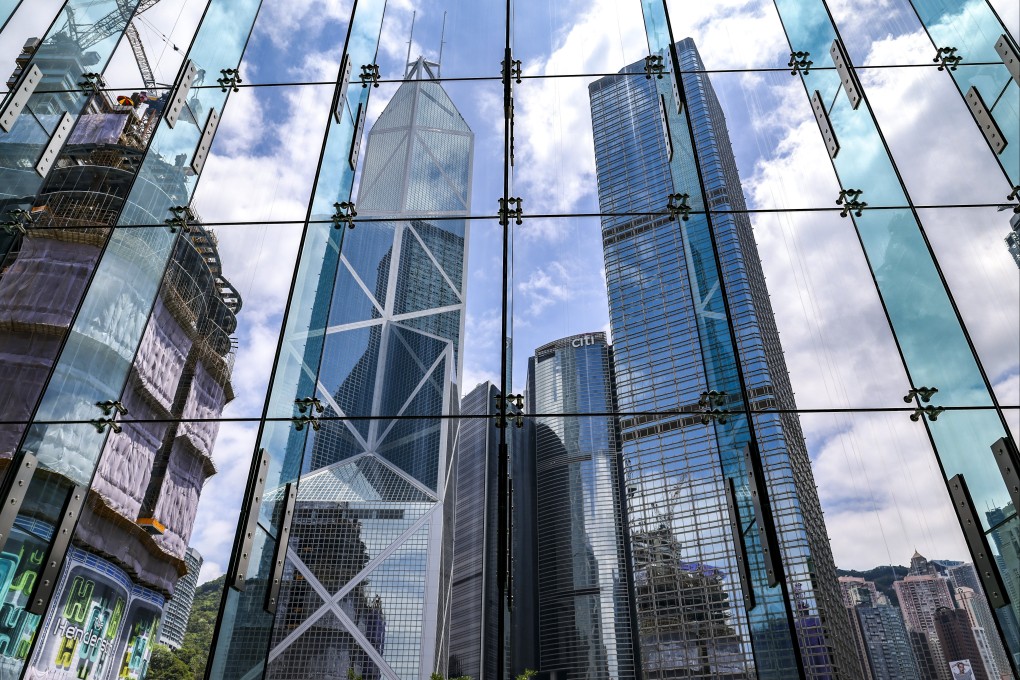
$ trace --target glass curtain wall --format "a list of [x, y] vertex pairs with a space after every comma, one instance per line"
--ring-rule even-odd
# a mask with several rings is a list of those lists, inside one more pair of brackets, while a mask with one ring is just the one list
[[[1003, 237], [1020, 199], [1006, 196], [1017, 182], [1016, 78], [995, 40], [1015, 49], [1020, 17], [1012, 2], [891, 2], [619, 0], [355, 0], [345, 3], [197, 0], [0, 3], [0, 57], [11, 71], [0, 120], [0, 436], [3, 477], [0, 656], [4, 677], [142, 678], [173, 654], [195, 679], [510, 677], [529, 669], [574, 677], [853, 679], [884, 676], [887, 657], [943, 680], [962, 662], [997, 680], [1015, 675], [1020, 651], [1016, 439], [1020, 431], [1020, 277]], [[157, 647], [159, 617], [187, 569], [189, 547], [204, 556], [198, 581], [218, 619], [177, 653]], [[998, 150], [967, 94], [975, 90], [1006, 144]], [[548, 653], [553, 632], [571, 648]]]

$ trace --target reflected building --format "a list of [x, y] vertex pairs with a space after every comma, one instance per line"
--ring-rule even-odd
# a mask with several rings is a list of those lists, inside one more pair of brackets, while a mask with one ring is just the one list
[[612, 385], [612, 354], [604, 333], [597, 332], [560, 339], [538, 348], [528, 365], [527, 409], [534, 417], [535, 506], [539, 664], [539, 671], [562, 673], [571, 678], [636, 678], [632, 589], [628, 563], [621, 489], [622, 465], [615, 417], [610, 415], [579, 417], [555, 414], [615, 413]]
[[[620, 418], [630, 535], [668, 546], [670, 569], [691, 575], [701, 570], [702, 590], [716, 592], [712, 625], [696, 626], [679, 636], [669, 615], [661, 616], [656, 607], [685, 600], [681, 591], [668, 598], [659, 588], [638, 589], [640, 653], [646, 677], [754, 677], [756, 672], [776, 678], [795, 673], [788, 647], [771, 645], [786, 635], [785, 617], [763, 604], [753, 626], [747, 622], [728, 517], [727, 487], [720, 459], [726, 436], [701, 420], [701, 395], [711, 389], [706, 375], [721, 369], [712, 358], [726, 338], [699, 337], [699, 315], [719, 315], [707, 308], [719, 289], [699, 290], [697, 272], [690, 272], [683, 224], [661, 215], [673, 190], [672, 175], [696, 188], [699, 174], [664, 135], [669, 80], [646, 79], [643, 59], [589, 85], [611, 323], [614, 344], [619, 411], [642, 414]], [[754, 406], [794, 410], [796, 406], [750, 222], [723, 113], [692, 39], [676, 43], [709, 207], [721, 211], [712, 218], [748, 395], [742, 398]], [[756, 437], [766, 473], [802, 655], [810, 678], [859, 678], [860, 671], [836, 579], [836, 575], [801, 427], [796, 414], [756, 414]], [[660, 660], [652, 676], [649, 670], [652, 658]], [[751, 646], [752, 635], [759, 653], [755, 660]]]
[[898, 608], [890, 605], [887, 597], [878, 591], [875, 583], [856, 577], [840, 577], [839, 580], [845, 606], [854, 632], [862, 667], [862, 680], [921, 680], [912, 649], [911, 643], [901, 614]]
[[[108, 396], [122, 407], [125, 422], [106, 438], [49, 610], [41, 620], [24, 609], [55, 527], [39, 518], [60, 516], [68, 485], [87, 467], [85, 438], [68, 428], [53, 427], [56, 436], [41, 436], [42, 428], [33, 428], [22, 449], [67, 466], [37, 471], [47, 490], [27, 497], [0, 558], [0, 642], [0, 675], [13, 678], [27, 659], [32, 676], [57, 680], [90, 677], [140, 677], [157, 642], [165, 602], [178, 590], [189, 590], [189, 547], [203, 485], [216, 470], [212, 457], [222, 410], [234, 398], [232, 378], [240, 297], [222, 271], [217, 235], [191, 211], [185, 211], [165, 270], [153, 272], [145, 259], [153, 250], [153, 236], [166, 228], [125, 230], [126, 253], [106, 251], [118, 279], [108, 282], [110, 322], [89, 325], [78, 358], [83, 369], [73, 377], [83, 381], [130, 362], [124, 391]], [[42, 83], [59, 91], [40, 97], [35, 124], [26, 114], [0, 144], [0, 213], [24, 210], [21, 227], [0, 231], [0, 419], [0, 471], [6, 470], [26, 431], [23, 422], [41, 397], [54, 362], [118, 218], [125, 212], [145, 216], [139, 222], [161, 225], [166, 217], [146, 214], [147, 208], [128, 199], [162, 111], [160, 99], [137, 93], [116, 99], [108, 92], [91, 93], [45, 178], [23, 162], [36, 140], [38, 126], [72, 105], [81, 72], [99, 59], [58, 35], [48, 52], [31, 39], [17, 62], [22, 69], [32, 56], [45, 75]], [[187, 203], [186, 178], [177, 161], [151, 153], [150, 189], [182, 206]], [[124, 332], [123, 316], [137, 311], [138, 301], [130, 294], [139, 277], [159, 277], [163, 279], [140, 340]], [[58, 404], [66, 421], [91, 420], [103, 414], [93, 403], [86, 414], [69, 397]], [[33, 633], [39, 637], [28, 660]]]
[[187, 569], [187, 574], [178, 581], [172, 597], [165, 607], [160, 627], [160, 643], [174, 649], [179, 649], [183, 646], [203, 560], [201, 554], [195, 549], [189, 546], [185, 554], [185, 562]]
[[[465, 395], [460, 404], [461, 416], [491, 416], [487, 418], [463, 418], [457, 440], [457, 497], [453, 549], [453, 575], [451, 595], [449, 677], [496, 678], [499, 639], [497, 627], [500, 615], [514, 619], [507, 628], [510, 644], [519, 649], [528, 644], [526, 640], [533, 629], [534, 607], [528, 592], [533, 590], [534, 579], [521, 574], [516, 565], [521, 561], [533, 564], [531, 548], [519, 544], [530, 536], [527, 528], [534, 517], [519, 500], [521, 492], [534, 492], [518, 471], [518, 462], [532, 457], [529, 420], [506, 428], [507, 450], [514, 467], [511, 471], [514, 494], [514, 544], [510, 551], [514, 561], [514, 606], [511, 614], [500, 606], [496, 565], [497, 559], [499, 510], [497, 501], [500, 431], [495, 425], [500, 389], [491, 382], [482, 382]], [[531, 658], [511, 650], [506, 660], [512, 676], [538, 665]]]
[[919, 667], [922, 679], [948, 679], [948, 659], [945, 655], [936, 627], [936, 612], [941, 609], [954, 608], [947, 580], [935, 575], [934, 570], [923, 556], [916, 552], [911, 559], [911, 569], [907, 576], [893, 584]]
[[273, 679], [345, 676], [348, 669], [368, 677], [419, 678], [436, 671], [445, 674], [448, 655], [454, 502], [451, 472], [454, 467], [458, 421], [440, 416], [457, 414], [464, 313], [466, 247], [474, 137], [472, 132], [437, 78], [438, 65], [421, 58], [409, 64], [404, 79], [368, 134], [356, 203], [359, 219], [355, 229], [346, 230], [328, 315], [316, 395], [323, 405], [322, 425], [311, 435], [300, 482], [291, 543], [271, 639], [266, 676]]

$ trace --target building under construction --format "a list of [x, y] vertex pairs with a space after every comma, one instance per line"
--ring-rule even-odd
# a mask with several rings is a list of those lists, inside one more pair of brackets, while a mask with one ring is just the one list
[[[231, 383], [240, 295], [223, 276], [215, 235], [183, 206], [164, 227], [165, 214], [145, 221], [151, 225], [122, 228], [131, 234], [122, 283], [127, 290], [138, 265], [157, 258], [147, 256], [155, 230], [177, 232], [174, 250], [139, 347], [112, 333], [86, 335], [91, 370], [100, 373], [106, 363], [135, 357], [124, 394], [105, 407], [124, 416], [106, 442], [49, 612], [43, 621], [23, 607], [54, 526], [34, 520], [27, 502], [2, 555], [0, 635], [11, 642], [0, 650], [0, 675], [15, 672], [28, 660], [37, 678], [143, 678], [166, 598], [187, 570], [185, 558], [203, 484], [216, 471], [211, 456], [223, 407], [233, 398]], [[124, 210], [146, 210], [142, 204], [125, 205], [132, 187], [144, 181], [146, 190], [177, 198], [173, 205], [187, 206], [186, 176], [179, 158], [148, 159], [143, 177], [138, 176], [142, 160], [167, 98], [155, 92], [137, 92], [118, 96], [96, 90], [39, 190], [19, 196], [8, 181], [0, 209], [8, 219], [0, 236], [0, 376], [0, 469], [6, 468], [17, 449], [59, 445], [73, 453], [74, 441], [43, 441], [21, 423], [30, 419], [114, 225]], [[34, 60], [56, 91], [68, 74], [86, 71], [89, 53], [72, 44], [65, 59]], [[0, 147], [5, 177], [24, 165], [25, 177], [35, 174], [34, 162], [21, 163], [19, 140], [9, 138]], [[18, 61], [19, 70], [28, 62], [40, 41], [30, 39]], [[36, 499], [36, 517], [53, 516], [44, 499]], [[39, 470], [37, 476], [50, 475], [56, 488], [67, 484], [57, 472]], [[112, 314], [123, 300], [111, 290]]]

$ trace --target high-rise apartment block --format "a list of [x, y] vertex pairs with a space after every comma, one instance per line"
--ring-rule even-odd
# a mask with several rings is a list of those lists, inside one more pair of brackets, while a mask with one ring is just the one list
[[188, 573], [178, 581], [171, 599], [167, 602], [160, 625], [160, 643], [174, 649], [178, 649], [183, 646], [203, 560], [201, 554], [195, 549], [189, 546], [185, 554], [185, 561]]
[[[528, 364], [527, 411], [535, 414], [533, 448], [536, 476], [534, 513], [537, 529], [537, 571], [539, 666], [542, 671], [564, 673], [569, 677], [626, 679], [637, 677], [634, 648], [635, 632], [627, 542], [625, 537], [621, 458], [614, 410], [612, 354], [604, 333], [596, 332], [560, 339], [538, 347]], [[566, 416], [587, 413], [607, 415]]]
[[[685, 248], [686, 226], [660, 213], [673, 191], [672, 175], [695, 186], [699, 173], [664, 138], [664, 126], [685, 124], [667, 111], [664, 81], [647, 78], [644, 60], [589, 85], [590, 92], [607, 281], [615, 355], [619, 412], [643, 414], [620, 418], [623, 457], [626, 463], [629, 528], [634, 543], [640, 652], [645, 677], [738, 677], [753, 673], [756, 663], [778, 676], [796, 672], [782, 648], [751, 658], [752, 635], [763, 645], [787, 626], [781, 607], [763, 604], [754, 624], [747, 623], [734, 547], [728, 525], [727, 489], [720, 451], [734, 445], [701, 418], [704, 395], [714, 388], [707, 375], [718, 368], [705, 356], [729, 338], [702, 337], [700, 314], [720, 314], [707, 308], [720, 289], [700, 290]], [[724, 116], [692, 39], [677, 42], [686, 105], [694, 122], [693, 136], [707, 191], [706, 207], [724, 212], [711, 216], [747, 393], [747, 403], [796, 408], [748, 216]], [[801, 428], [795, 414], [756, 414], [755, 433], [770, 487], [783, 563], [796, 599], [794, 626], [809, 678], [856, 678], [859, 673]], [[683, 625], [662, 611], [666, 602], [686, 602], [686, 593], [667, 594], [660, 585], [642, 588], [642, 554], [648, 554], [649, 569], [669, 568], [697, 580], [701, 601], [718, 603], [704, 625]]]
[[923, 677], [943, 678], [948, 672], [947, 662], [936, 627], [936, 612], [940, 609], [954, 607], [947, 580], [931, 573], [918, 573], [919, 570], [927, 571], [927, 561], [915, 553], [912, 563], [911, 573], [903, 579], [893, 584], [908, 632], [910, 633], [915, 654]]
[[888, 598], [877, 589], [875, 583], [858, 577], [840, 577], [839, 581], [844, 603], [854, 634], [862, 670], [862, 680], [920, 680], [909, 637], [899, 610], [889, 604]]

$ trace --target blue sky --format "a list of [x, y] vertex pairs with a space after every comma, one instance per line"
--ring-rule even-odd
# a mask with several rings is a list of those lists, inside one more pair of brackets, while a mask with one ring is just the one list
[[[324, 85], [246, 88], [230, 99], [194, 203], [205, 220], [244, 223], [216, 228], [226, 273], [244, 296], [234, 381], [237, 397], [224, 414], [252, 419], [260, 415], [302, 226], [258, 224], [304, 217], [333, 87]], [[896, 405], [907, 384], [850, 224], [832, 214], [792, 212], [755, 215], [755, 230], [798, 403], [806, 408]], [[900, 414], [802, 416], [836, 560], [840, 566], [859, 568], [907, 560], [914, 546], [930, 556], [962, 558], [965, 552], [923, 429]], [[862, 80], [914, 200], [919, 204], [1002, 201], [1008, 190], [949, 77], [932, 68], [862, 70]], [[716, 73], [711, 79], [723, 106], [750, 208], [830, 207], [839, 189], [802, 88], [788, 73]], [[609, 328], [598, 219], [559, 218], [527, 222], [514, 231], [514, 389], [522, 391], [527, 357], [537, 345], [571, 334]], [[1020, 404], [1020, 281], [1003, 243], [1008, 219], [993, 209], [922, 210], [922, 218], [1002, 404]], [[595, 212], [597, 201], [587, 90], [591, 76], [526, 80], [516, 91], [517, 147], [513, 195], [523, 196], [526, 213]], [[514, 46], [529, 76], [614, 72], [647, 54], [638, 1], [549, 2], [517, 2]], [[447, 18], [442, 72], [445, 77], [494, 76], [503, 57], [502, 2], [390, 0], [378, 59], [384, 79], [402, 75], [412, 15], [416, 11], [412, 54], [437, 58], [444, 11]], [[241, 71], [247, 82], [332, 81], [336, 76], [350, 3], [319, 0], [266, 1]], [[694, 36], [709, 70], [785, 66], [789, 52], [774, 6], [763, 0], [707, 2], [669, 2], [675, 37]], [[474, 220], [471, 225], [463, 392], [499, 373], [500, 229], [492, 218]], [[193, 542], [206, 558], [203, 581], [225, 569], [255, 435], [256, 423], [224, 423], [215, 452], [220, 471], [205, 488]], [[856, 64], [927, 64], [934, 51], [903, 0], [839, 1], [829, 3]], [[502, 189], [502, 89], [497, 81], [450, 82], [445, 87], [476, 134], [472, 212], [492, 216]], [[140, 29], [159, 79], [172, 79], [203, 7], [202, 0], [165, 0], [148, 13]], [[54, 0], [35, 0], [38, 13], [19, 12], [0, 47], [0, 63], [10, 63], [25, 37], [43, 32], [37, 19]], [[120, 49], [109, 70], [111, 87], [138, 88], [129, 51]], [[1020, 18], [1015, 1], [992, 2], [1016, 36]], [[373, 92], [369, 121], [373, 121], [397, 86], [385, 84]]]

